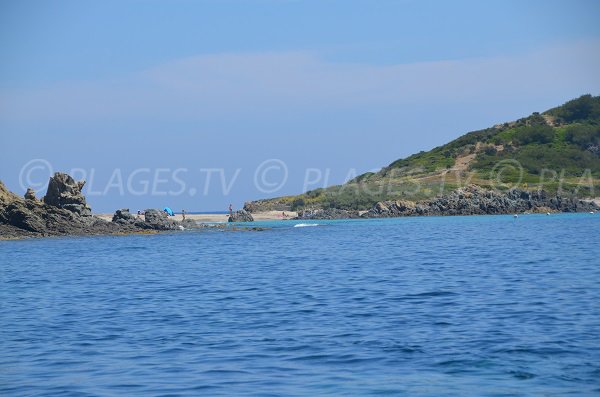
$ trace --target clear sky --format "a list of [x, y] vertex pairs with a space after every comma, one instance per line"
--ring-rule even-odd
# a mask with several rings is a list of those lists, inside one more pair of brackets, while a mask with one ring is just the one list
[[94, 211], [108, 212], [120, 207], [139, 209], [168, 205], [193, 211], [224, 210], [231, 203], [238, 208], [245, 200], [281, 195], [341, 182], [355, 174], [380, 168], [399, 158], [440, 145], [464, 133], [545, 110], [585, 93], [600, 95], [600, 2], [592, 0], [538, 1], [287, 0], [125, 1], [22, 1], [0, 2], [0, 178], [13, 190], [21, 194], [25, 183], [44, 191], [49, 169], [71, 171], [88, 179], [88, 197]]

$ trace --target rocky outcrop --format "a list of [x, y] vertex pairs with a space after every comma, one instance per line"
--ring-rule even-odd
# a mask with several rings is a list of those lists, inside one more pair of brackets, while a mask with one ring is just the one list
[[347, 210], [332, 208], [327, 209], [305, 210], [298, 213], [298, 216], [293, 219], [302, 220], [321, 219], [325, 220], [344, 219], [350, 219], [359, 218], [360, 216], [359, 212], [354, 210]]
[[57, 172], [50, 179], [48, 186], [47, 192], [43, 199], [44, 203], [54, 207], [62, 208], [78, 214], [82, 216], [90, 216], [92, 215], [90, 207], [87, 205], [85, 197], [82, 193], [82, 189], [85, 184], [84, 180], [76, 182], [69, 174]]
[[115, 211], [115, 213], [112, 218], [112, 222], [114, 223], [126, 225], [132, 225], [136, 223], [140, 219], [135, 215], [131, 214], [128, 209], [119, 209]]
[[37, 196], [36, 198], [35, 192], [32, 188], [28, 188], [25, 194], [24, 193], [24, 198], [27, 200], [32, 200], [37, 201]]
[[513, 189], [506, 192], [485, 189], [475, 185], [471, 185], [465, 188], [459, 189], [441, 197], [417, 202], [403, 201], [389, 201], [379, 202], [372, 208], [362, 215], [362, 217], [373, 218], [408, 216], [431, 215], [472, 215], [495, 214], [505, 214], [531, 212], [583, 212], [596, 211], [600, 209], [595, 203], [574, 198], [557, 196], [550, 197], [545, 191], [525, 191], [517, 189]]
[[[56, 173], [50, 180], [47, 193], [42, 201], [36, 199], [34, 191], [29, 188], [24, 198], [18, 196], [11, 192], [0, 181], [0, 238], [15, 238], [39, 236], [80, 235], [94, 235], [144, 232], [150, 230], [172, 230], [183, 229], [178, 222], [169, 219], [163, 211], [152, 209], [147, 210], [143, 219], [130, 213], [128, 209], [121, 209], [116, 211], [111, 222], [106, 221], [91, 214], [91, 210], [81, 192], [84, 182], [76, 182], [68, 174]], [[188, 227], [193, 225], [188, 223]]]
[[291, 203], [282, 199], [264, 199], [260, 200], [250, 201], [245, 203], [243, 209], [247, 212], [252, 213], [272, 211], [291, 211]]
[[168, 215], [163, 211], [156, 209], [148, 209], [144, 211], [144, 222], [141, 224], [143, 228], [147, 229], [162, 230], [175, 230], [179, 228], [179, 223], [173, 220], [168, 219]]
[[85, 215], [52, 205], [46, 203], [30, 197], [22, 198], [8, 191], [0, 181], [0, 225], [2, 225], [0, 237], [48, 236], [57, 235], [73, 235], [104, 234], [118, 232], [119, 228], [109, 222], [104, 221], [96, 217]]
[[143, 229], [162, 230], [177, 230], [185, 223], [186, 228], [190, 228], [195, 224], [193, 221], [183, 223], [170, 220], [165, 212], [157, 209], [148, 209], [144, 211], [143, 218], [130, 213], [128, 209], [118, 209], [113, 216], [112, 222], [120, 225], [134, 227]]
[[304, 220], [329, 219], [378, 218], [413, 216], [475, 215], [528, 213], [567, 212], [595, 212], [600, 210], [600, 206], [592, 200], [582, 200], [572, 197], [552, 196], [543, 191], [526, 191], [518, 189], [513, 189], [505, 192], [487, 189], [474, 185], [456, 190], [441, 197], [416, 202], [404, 200], [394, 201], [382, 201], [377, 203], [370, 209], [361, 214], [357, 211], [338, 209], [332, 208], [300, 211], [296, 219]]
[[252, 222], [255, 220], [254, 219], [250, 213], [244, 209], [242, 209], [232, 213], [228, 219], [228, 222]]
[[19, 202], [13, 202], [4, 208], [0, 216], [4, 222], [10, 225], [24, 230], [29, 232], [38, 233], [43, 233], [47, 227], [43, 218], [29, 207], [22, 202], [18, 201]]
[[188, 218], [181, 221], [180, 224], [184, 229], [198, 229], [207, 227], [207, 224], [197, 222], [197, 221]]
[[244, 203], [243, 210], [244, 210], [249, 213], [258, 212], [259, 208], [259, 207], [256, 202], [250, 201]]

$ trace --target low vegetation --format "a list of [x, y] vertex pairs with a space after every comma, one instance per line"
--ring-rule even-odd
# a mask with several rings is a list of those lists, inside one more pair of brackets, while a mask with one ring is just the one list
[[261, 205], [268, 207], [270, 203], [277, 203], [293, 210], [312, 208], [366, 209], [383, 200], [419, 200], [440, 195], [470, 183], [502, 189], [517, 187], [533, 190], [543, 189], [552, 193], [559, 192], [564, 195], [593, 196], [598, 193], [593, 190], [600, 180], [600, 97], [585, 95], [542, 113], [536, 113], [524, 118], [485, 129], [468, 133], [444, 145], [393, 162], [376, 173], [365, 173], [342, 185], [309, 191], [300, 195], [261, 201]]

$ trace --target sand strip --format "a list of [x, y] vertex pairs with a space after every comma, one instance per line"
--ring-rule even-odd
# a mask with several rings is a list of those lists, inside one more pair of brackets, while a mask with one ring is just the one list
[[[257, 221], [287, 220], [297, 216], [297, 212], [285, 212], [286, 216], [284, 219], [282, 211], [266, 211], [262, 212], [252, 213], [253, 218]], [[219, 222], [227, 222], [229, 215], [227, 214], [186, 214], [186, 219], [191, 219], [196, 221], [208, 223]], [[113, 214], [95, 214], [99, 217], [111, 222]], [[177, 214], [169, 219], [180, 221], [183, 219], [181, 214]]]

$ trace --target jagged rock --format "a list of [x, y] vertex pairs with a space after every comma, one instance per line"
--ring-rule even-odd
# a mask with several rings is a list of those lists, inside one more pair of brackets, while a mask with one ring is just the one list
[[178, 229], [179, 223], [175, 221], [168, 219], [168, 215], [163, 211], [156, 209], [146, 209], [144, 217], [145, 219], [143, 223], [141, 224], [143, 228], [158, 230], [174, 230]]
[[389, 213], [390, 211], [390, 210], [386, 204], [387, 203], [381, 202], [376, 203], [376, 204], [374, 209], [379, 213]]
[[32, 188], [28, 188], [24, 196], [25, 199], [28, 200], [32, 200], [37, 201], [37, 196], [36, 198], [35, 192]]
[[292, 210], [291, 203], [284, 200], [274, 199], [266, 199], [260, 200], [246, 202], [243, 207], [244, 210], [250, 213], [262, 212], [273, 211], [283, 211], [288, 212]]
[[44, 228], [43, 221], [34, 215], [34, 214], [27, 206], [27, 201], [9, 191], [0, 180], [0, 224], [10, 226], [18, 229], [22, 229], [29, 232], [42, 232]]
[[107, 222], [92, 216], [84, 216], [56, 206], [49, 205], [39, 200], [25, 199], [8, 191], [0, 181], [0, 223], [2, 227], [2, 237], [44, 236], [49, 235], [75, 235], [112, 233], [118, 231]]
[[182, 228], [179, 223], [168, 219], [165, 213], [159, 210], [147, 210], [145, 219], [141, 219], [129, 213], [128, 209], [117, 210], [111, 223], [92, 215], [81, 192], [84, 182], [75, 182], [69, 175], [57, 173], [51, 178], [48, 191], [43, 201], [30, 199], [31, 195], [27, 194], [27, 199], [18, 196], [10, 192], [0, 180], [0, 238], [18, 238], [34, 236], [75, 235], [95, 235], [138, 232], [145, 230], [176, 230]]
[[129, 212], [129, 209], [120, 209], [115, 212], [115, 213], [112, 218], [112, 222], [122, 224], [135, 224], [139, 219], [134, 215]]
[[45, 223], [41, 217], [27, 207], [21, 202], [13, 202], [4, 209], [4, 215], [1, 217], [5, 218], [7, 223], [18, 228], [24, 229], [31, 232], [44, 233], [46, 229]]
[[63, 173], [57, 172], [50, 179], [48, 186], [47, 192], [43, 199], [44, 203], [56, 207], [65, 209], [83, 216], [91, 216], [91, 208], [87, 205], [86, 200], [81, 191], [86, 182], [83, 181], [76, 182], [70, 175]]
[[254, 219], [250, 213], [243, 209], [242, 209], [232, 213], [228, 219], [228, 222], [252, 222], [255, 220]]
[[196, 225], [194, 221], [188, 219], [181, 223], [169, 219], [167, 214], [163, 211], [156, 209], [148, 209], [145, 211], [143, 219], [129, 212], [129, 209], [119, 209], [113, 214], [112, 222], [121, 226], [144, 229], [161, 230], [172, 230], [190, 228]]
[[183, 226], [185, 230], [186, 229], [198, 228], [201, 226], [194, 220], [190, 219], [186, 219], [182, 221], [181, 220], [180, 225]]
[[369, 218], [394, 217], [420, 215], [470, 215], [493, 214], [503, 214], [529, 212], [580, 212], [597, 211], [598, 207], [593, 201], [585, 201], [567, 197], [549, 197], [545, 191], [525, 191], [517, 189], [512, 189], [506, 192], [485, 189], [475, 185], [470, 186], [454, 191], [444, 196], [415, 203], [407, 202], [394, 202], [388, 201], [378, 203], [361, 216]]

